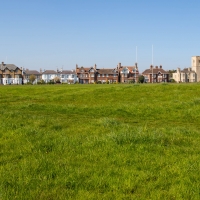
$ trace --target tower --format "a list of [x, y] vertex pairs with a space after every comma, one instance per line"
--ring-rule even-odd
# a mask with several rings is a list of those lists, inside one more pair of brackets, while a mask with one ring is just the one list
[[196, 72], [197, 76], [197, 82], [199, 82], [200, 80], [200, 56], [192, 56], [191, 61], [192, 70]]

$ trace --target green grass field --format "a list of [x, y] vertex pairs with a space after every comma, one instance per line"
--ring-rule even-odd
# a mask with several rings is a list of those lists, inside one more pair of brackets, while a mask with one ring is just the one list
[[146, 199], [200, 199], [200, 84], [143, 84], [139, 85], [129, 84], [125, 85], [115, 84], [111, 85], [60, 85], [28, 86], [0, 86], [0, 200], [8, 200], [19, 199], [27, 200], [31, 199], [35, 200], [86, 199]]

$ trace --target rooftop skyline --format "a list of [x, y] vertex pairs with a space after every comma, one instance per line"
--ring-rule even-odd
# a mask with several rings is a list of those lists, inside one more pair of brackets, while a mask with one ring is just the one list
[[[143, 0], [138, 1], [126, 0], [127, 1], [119, 0], [60, 0], [59, 2], [54, 0], [28, 0], [30, 1], [22, 0], [2, 0], [0, 16], [1, 21], [0, 42], [0, 61], [29, 69], [51, 69], [62, 68], [66, 70], [71, 69], [75, 69], [76, 65], [88, 67], [92, 66], [96, 63], [98, 68], [115, 68], [119, 62], [124, 66], [132, 66], [137, 61], [140, 72], [148, 68], [152, 63], [152, 44], [153, 46], [153, 65], [162, 65], [165, 70], [180, 68], [190, 67], [191, 63], [191, 56], [199, 55], [199, 32], [200, 28], [198, 24], [200, 16], [199, 10], [200, 2], [196, 0], [186, 1], [187, 0], [177, 1], [167, 0], [161, 1], [155, 0], [151, 1]], [[136, 58], [136, 46], [137, 48], [137, 59]]]

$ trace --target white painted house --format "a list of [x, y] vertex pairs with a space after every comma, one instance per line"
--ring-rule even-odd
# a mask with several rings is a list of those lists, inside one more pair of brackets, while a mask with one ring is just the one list
[[74, 70], [62, 70], [58, 73], [60, 74], [61, 83], [69, 83], [69, 84], [78, 82], [78, 78]]
[[45, 70], [42, 74], [42, 80], [43, 80], [47, 83], [53, 81], [56, 76], [57, 78], [57, 72], [53, 70]]
[[69, 83], [69, 84], [78, 82], [78, 78], [74, 70], [62, 70], [61, 68], [60, 72], [58, 69], [57, 71], [51, 70], [45, 70], [42, 74], [42, 80], [43, 80], [47, 83], [51, 81], [55, 81], [53, 80], [57, 77], [59, 78], [61, 83]]

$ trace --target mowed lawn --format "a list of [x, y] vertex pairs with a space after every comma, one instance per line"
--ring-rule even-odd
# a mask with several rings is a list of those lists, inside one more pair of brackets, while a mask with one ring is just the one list
[[0, 86], [0, 200], [7, 200], [20, 199], [26, 200], [33, 199], [40, 200], [81, 199], [159, 199], [200, 199], [200, 84], [123, 84], [112, 84], [110, 85], [57, 85], [15, 86]]

